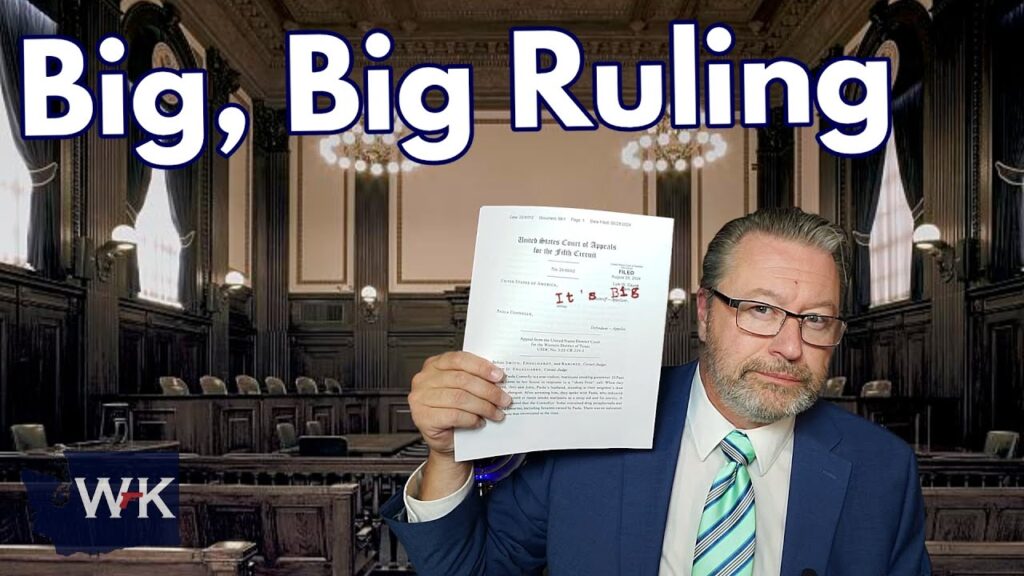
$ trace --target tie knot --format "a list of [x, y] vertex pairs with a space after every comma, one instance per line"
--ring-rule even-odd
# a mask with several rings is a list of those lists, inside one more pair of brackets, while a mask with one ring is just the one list
[[732, 461], [743, 466], [747, 466], [754, 462], [756, 457], [752, 444], [748, 437], [740, 431], [734, 430], [728, 434], [726, 438], [721, 442], [720, 447], [725, 455]]

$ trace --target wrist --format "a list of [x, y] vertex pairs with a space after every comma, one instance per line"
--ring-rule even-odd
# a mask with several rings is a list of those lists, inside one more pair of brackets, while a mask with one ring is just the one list
[[442, 454], [431, 452], [423, 469], [418, 499], [425, 501], [441, 499], [458, 491], [465, 483], [472, 471], [472, 462], [456, 462], [452, 454]]

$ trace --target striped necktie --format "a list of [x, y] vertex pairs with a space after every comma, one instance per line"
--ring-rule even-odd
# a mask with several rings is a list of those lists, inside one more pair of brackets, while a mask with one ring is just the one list
[[693, 565], [692, 576], [750, 576], [753, 572], [753, 561], [755, 546], [755, 523], [754, 494], [747, 466], [754, 462], [756, 457], [751, 443], [745, 434], [734, 430], [718, 445], [728, 460], [716, 477], [708, 494], [699, 526]]

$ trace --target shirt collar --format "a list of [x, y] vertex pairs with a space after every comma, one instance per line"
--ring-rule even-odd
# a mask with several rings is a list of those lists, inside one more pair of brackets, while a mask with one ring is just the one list
[[[724, 438], [736, 428], [728, 421], [708, 399], [698, 366], [694, 373], [686, 420], [695, 442], [699, 458], [702, 462], [716, 449]], [[790, 416], [776, 422], [750, 430], [741, 430], [749, 437], [756, 455], [757, 473], [763, 477], [775, 462], [793, 433], [795, 418]]]

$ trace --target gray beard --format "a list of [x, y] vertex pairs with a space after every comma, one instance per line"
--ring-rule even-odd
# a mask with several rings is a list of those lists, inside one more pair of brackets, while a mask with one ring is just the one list
[[[747, 420], [761, 425], [773, 423], [787, 417], [796, 415], [810, 408], [817, 401], [825, 378], [814, 374], [805, 366], [795, 365], [784, 360], [772, 362], [757, 358], [750, 359], [737, 368], [725, 367], [721, 352], [723, 345], [713, 336], [709, 317], [706, 342], [701, 351], [700, 360], [707, 370], [711, 380], [708, 384], [712, 386], [719, 398], [730, 411]], [[755, 371], [781, 373], [799, 379], [800, 385], [793, 388], [784, 388], [777, 385], [756, 380]]]

